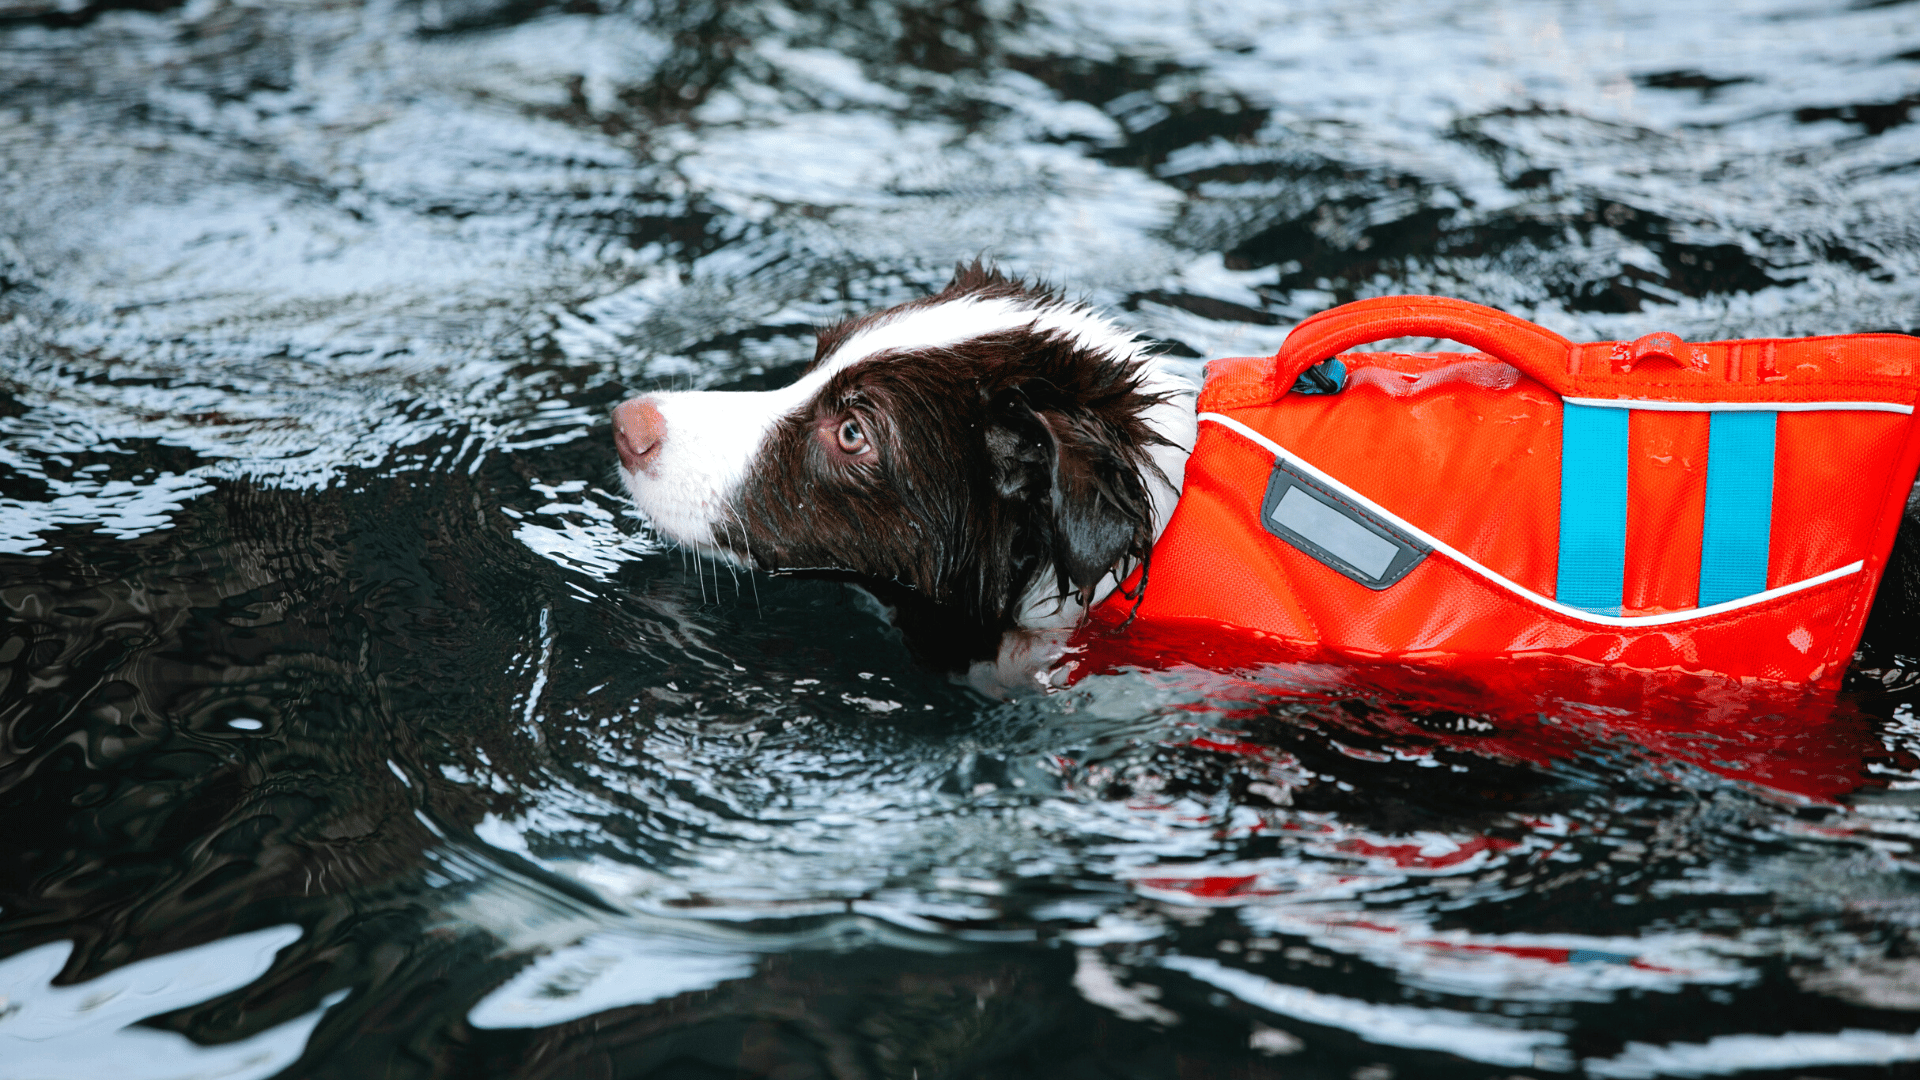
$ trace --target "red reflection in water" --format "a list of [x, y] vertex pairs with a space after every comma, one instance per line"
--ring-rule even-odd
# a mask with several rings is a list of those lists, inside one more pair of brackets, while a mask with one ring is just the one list
[[[1154, 671], [1191, 685], [1208, 699], [1191, 707], [1211, 714], [1256, 715], [1274, 701], [1358, 699], [1373, 705], [1359, 722], [1387, 744], [1406, 743], [1404, 753], [1417, 756], [1434, 746], [1547, 769], [1578, 759], [1631, 754], [1654, 764], [1679, 763], [1798, 801], [1832, 803], [1877, 781], [1866, 768], [1869, 761], [1885, 761], [1889, 754], [1876, 733], [1877, 721], [1834, 692], [1756, 680], [1598, 667], [1548, 658], [1450, 663], [1443, 669], [1399, 664], [1360, 666], [1277, 648], [1273, 642], [1243, 632], [1182, 623], [1095, 628], [1081, 635], [1073, 678], [1128, 669]], [[1272, 756], [1268, 747], [1216, 733], [1191, 742], [1196, 748], [1257, 757]], [[1411, 716], [1456, 714], [1461, 730], [1451, 731], [1412, 720]], [[1892, 763], [1904, 771], [1920, 767], [1920, 760]]]

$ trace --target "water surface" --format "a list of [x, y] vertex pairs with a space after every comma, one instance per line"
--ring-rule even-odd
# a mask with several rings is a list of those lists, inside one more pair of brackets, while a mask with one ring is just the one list
[[1084, 295], [1186, 362], [1273, 350], [1298, 318], [1357, 296], [1435, 291], [1507, 308], [1576, 338], [1732, 337], [1920, 328], [1920, 6], [1904, 2], [1578, 3], [705, 3], [0, 1], [0, 821], [0, 1077], [1217, 1077], [1909, 1075], [1920, 1063], [1920, 732], [1897, 635], [1872, 638], [1839, 699], [1673, 681], [1631, 692], [1306, 667], [1108, 672], [1051, 697], [994, 703], [915, 665], [869, 601], [841, 584], [742, 576], [663, 547], [621, 504], [607, 418], [612, 404], [646, 387], [777, 385], [810, 355], [814, 326], [937, 288], [955, 261], [983, 254]]

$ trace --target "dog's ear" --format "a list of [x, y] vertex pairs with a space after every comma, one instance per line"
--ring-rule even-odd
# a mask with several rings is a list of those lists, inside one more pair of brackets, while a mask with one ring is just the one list
[[1125, 578], [1123, 564], [1145, 559], [1152, 540], [1152, 505], [1141, 471], [1145, 462], [1134, 460], [1110, 431], [1088, 417], [1045, 410], [1039, 414], [1054, 437], [1052, 501], [1056, 565], [1083, 603], [1089, 599], [1094, 587], [1110, 570]]
[[1075, 595], [1084, 603], [1109, 570], [1124, 578], [1133, 564], [1146, 558], [1152, 539], [1152, 503], [1141, 471], [1152, 466], [1126, 449], [1130, 443], [1089, 413], [1068, 406], [1054, 407], [1032, 401], [1018, 389], [1000, 395], [986, 435], [998, 495], [1025, 503], [1026, 542], [1009, 554], [1030, 568], [1014, 584], [1017, 597], [1039, 573], [1053, 572], [1062, 596]]

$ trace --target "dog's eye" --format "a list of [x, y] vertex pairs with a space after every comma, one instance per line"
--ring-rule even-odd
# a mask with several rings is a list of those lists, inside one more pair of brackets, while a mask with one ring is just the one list
[[836, 435], [839, 447], [842, 451], [850, 455], [856, 455], [867, 449], [867, 438], [860, 423], [854, 419], [847, 419], [837, 429]]

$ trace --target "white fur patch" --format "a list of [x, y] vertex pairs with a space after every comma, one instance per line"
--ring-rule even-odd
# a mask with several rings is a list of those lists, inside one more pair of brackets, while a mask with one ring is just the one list
[[719, 543], [718, 527], [725, 519], [725, 508], [744, 480], [753, 456], [778, 420], [807, 398], [790, 394], [790, 389], [766, 392], [671, 392], [648, 395], [665, 421], [665, 432], [649, 466], [641, 470], [621, 470], [636, 506], [661, 534], [676, 542], [742, 563]]
[[927, 307], [906, 310], [853, 334], [807, 378], [820, 374], [822, 382], [847, 366], [888, 351], [918, 351], [948, 347], [988, 335], [1031, 327], [1039, 335], [1062, 335], [1088, 350], [1116, 357], [1129, 357], [1140, 349], [1136, 338], [1089, 309], [1057, 302], [1036, 302], [1012, 298], [962, 298]]

